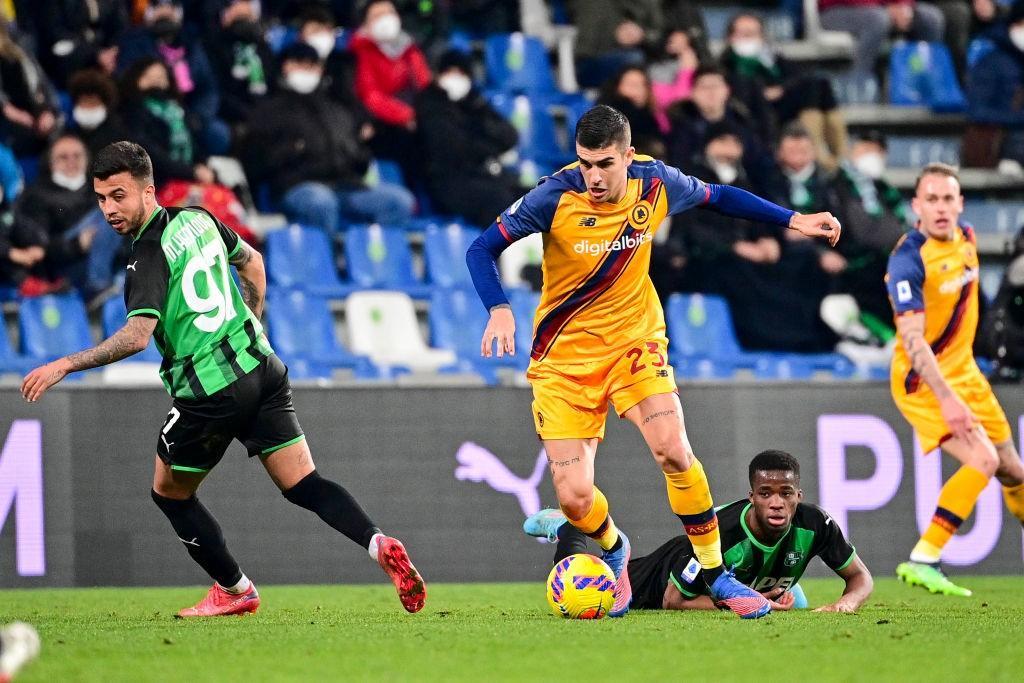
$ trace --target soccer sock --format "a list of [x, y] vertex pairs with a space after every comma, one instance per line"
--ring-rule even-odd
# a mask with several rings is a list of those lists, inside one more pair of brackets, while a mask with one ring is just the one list
[[234, 586], [221, 586], [226, 592], [237, 595], [245, 593], [251, 588], [251, 582], [245, 574], [243, 573], [240, 580]]
[[587, 536], [571, 524], [567, 522], [560, 526], [558, 532], [558, 540], [553, 561], [553, 565], [570, 555], [587, 552]]
[[369, 544], [374, 535], [382, 532], [369, 518], [356, 501], [346, 489], [334, 482], [323, 478], [315, 470], [282, 494], [290, 502], [315, 513], [329, 525], [363, 547], [369, 550]]
[[220, 527], [213, 516], [198, 500], [195, 495], [185, 500], [167, 498], [152, 490], [151, 494], [154, 502], [166, 516], [191, 557], [221, 586], [236, 586], [243, 577], [238, 565], [227, 549]]
[[689, 469], [676, 473], [665, 473], [669, 503], [674, 513], [680, 518], [709, 584], [714, 582], [721, 570], [722, 562], [721, 544], [717, 516], [715, 512], [708, 481], [701, 463], [695, 457]]
[[1003, 486], [1003, 496], [1007, 507], [1014, 516], [1024, 524], [1024, 484], [1011, 487]]
[[375, 533], [370, 540], [367, 549], [370, 556], [374, 561], [378, 561], [379, 553], [379, 543], [384, 537], [384, 533]]
[[954, 473], [941, 489], [936, 510], [929, 525], [912, 551], [910, 557], [911, 561], [926, 563], [937, 563], [940, 559], [942, 549], [963, 522], [971, 513], [978, 497], [987, 485], [990, 478], [970, 465], [964, 465]]
[[608, 501], [602, 492], [594, 485], [593, 492], [593, 503], [589, 512], [580, 519], [573, 519], [563, 507], [562, 510], [566, 517], [574, 527], [597, 542], [603, 550], [608, 551], [616, 550], [621, 546], [617, 529], [609, 513]]

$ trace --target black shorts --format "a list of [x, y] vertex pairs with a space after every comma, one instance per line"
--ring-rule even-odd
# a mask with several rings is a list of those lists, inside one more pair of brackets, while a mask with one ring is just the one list
[[678, 536], [671, 539], [646, 556], [631, 559], [628, 565], [628, 570], [633, 595], [631, 609], [662, 609], [664, 595], [670, 580], [670, 575], [673, 570], [680, 571], [693, 555], [692, 547], [685, 536]]
[[271, 354], [254, 370], [213, 395], [198, 399], [175, 399], [159, 436], [157, 446], [157, 455], [175, 471], [208, 472], [219, 462], [233, 439], [238, 439], [246, 448], [250, 457], [257, 455], [264, 456], [304, 439], [303, 433], [296, 417], [286, 367], [276, 355]]

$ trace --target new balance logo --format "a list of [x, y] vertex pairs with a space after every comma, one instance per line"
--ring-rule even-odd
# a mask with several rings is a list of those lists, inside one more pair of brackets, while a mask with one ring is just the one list
[[136, 266], [138, 262], [139, 261], [136, 261], [132, 263], [127, 265], [126, 270], [131, 270], [137, 273]]
[[191, 541], [188, 541], [179, 537], [179, 539], [183, 544], [190, 545], [195, 547], [199, 547], [198, 541], [198, 537], [194, 537]]
[[459, 464], [455, 471], [455, 478], [461, 481], [483, 482], [499, 493], [506, 493], [515, 496], [525, 517], [531, 515], [541, 510], [538, 488], [546, 469], [547, 459], [545, 452], [541, 449], [529, 478], [524, 479], [512, 472], [498, 457], [488, 450], [472, 442], [465, 442], [455, 455]]
[[580, 219], [578, 223], [578, 227], [595, 227], [597, 219], [593, 216], [585, 216]]

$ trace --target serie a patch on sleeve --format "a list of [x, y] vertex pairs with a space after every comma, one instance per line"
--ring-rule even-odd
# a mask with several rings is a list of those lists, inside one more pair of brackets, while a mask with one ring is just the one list
[[682, 577], [688, 582], [694, 582], [701, 568], [699, 561], [695, 558], [691, 558], [691, 559], [682, 572]]

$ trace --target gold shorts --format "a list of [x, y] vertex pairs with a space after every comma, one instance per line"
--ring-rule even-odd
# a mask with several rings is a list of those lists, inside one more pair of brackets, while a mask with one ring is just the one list
[[[929, 453], [951, 437], [948, 426], [942, 417], [939, 401], [931, 389], [922, 383], [918, 390], [909, 394], [902, 391], [902, 387], [893, 386], [893, 396], [897, 407], [913, 428], [919, 439], [924, 453]], [[1010, 425], [987, 380], [980, 373], [973, 373], [965, 380], [952, 385], [952, 389], [967, 405], [982, 428], [995, 445], [1013, 438]]]

